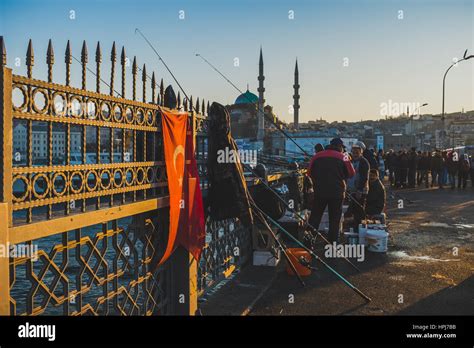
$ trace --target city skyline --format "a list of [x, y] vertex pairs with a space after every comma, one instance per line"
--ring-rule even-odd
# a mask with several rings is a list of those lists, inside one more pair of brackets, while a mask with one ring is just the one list
[[[83, 39], [87, 41], [90, 55], [89, 64], [92, 68], [96, 41], [101, 41], [103, 53], [103, 71], [108, 73], [110, 48], [115, 39], [118, 50], [125, 46], [128, 57], [136, 56], [140, 67], [146, 62], [147, 70], [154, 72], [177, 90], [177, 86], [149, 47], [134, 31], [137, 26], [147, 35], [189, 94], [224, 104], [232, 104], [239, 93], [194, 54], [200, 53], [212, 62], [242, 90], [249, 84], [249, 90], [257, 95], [258, 55], [261, 46], [265, 65], [265, 99], [283, 121], [292, 122], [290, 107], [293, 103], [293, 75], [295, 61], [298, 57], [300, 84], [300, 123], [322, 118], [329, 121], [342, 120], [352, 121], [383, 118], [384, 105], [391, 103], [406, 104], [428, 103], [421, 113], [441, 114], [442, 76], [455, 57], [460, 59], [466, 48], [474, 54], [473, 37], [472, 2], [464, 1], [419, 1], [377, 2], [371, 1], [352, 2], [348, 1], [297, 1], [290, 5], [281, 1], [240, 2], [220, 4], [216, 1], [195, 2], [185, 1], [165, 5], [148, 1], [139, 1], [133, 4], [122, 2], [113, 7], [111, 1], [79, 2], [48, 1], [51, 5], [46, 12], [43, 4], [30, 1], [2, 1], [0, 30], [6, 41], [8, 65], [17, 73], [24, 74], [25, 40], [32, 39], [36, 55], [34, 78], [46, 79], [46, 63], [42, 58], [51, 37], [56, 55], [55, 80], [62, 81], [64, 77], [63, 55], [67, 39], [71, 40], [73, 55], [79, 57]], [[460, 64], [447, 75], [446, 113], [474, 109], [473, 60]], [[80, 67], [73, 60], [72, 84], [80, 87]], [[88, 75], [88, 89], [93, 88], [93, 77]], [[202, 23], [211, 23], [212, 30]]]

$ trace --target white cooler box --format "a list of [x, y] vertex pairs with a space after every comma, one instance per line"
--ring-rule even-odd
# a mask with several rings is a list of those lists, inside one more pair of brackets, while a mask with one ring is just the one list
[[270, 251], [266, 251], [256, 250], [253, 253], [253, 265], [256, 266], [269, 266], [274, 267], [278, 265], [281, 258], [281, 252], [278, 248], [277, 257], [276, 259]]

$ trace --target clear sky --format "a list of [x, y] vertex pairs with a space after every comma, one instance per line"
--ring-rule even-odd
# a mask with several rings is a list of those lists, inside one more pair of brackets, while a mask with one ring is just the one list
[[[465, 48], [474, 54], [474, 6], [472, 0], [290, 0], [181, 0], [163, 1], [137, 0], [133, 1], [91, 0], [1, 0], [0, 5], [0, 35], [4, 36], [7, 48], [8, 64], [17, 74], [25, 74], [24, 60], [28, 39], [33, 39], [35, 54], [34, 77], [46, 79], [45, 56], [48, 40], [52, 38], [56, 56], [55, 82], [64, 82], [64, 51], [67, 39], [71, 40], [73, 54], [79, 58], [83, 39], [88, 42], [90, 67], [94, 68], [95, 43], [100, 39], [104, 61], [108, 59], [112, 42], [116, 41], [119, 55], [123, 44], [129, 56], [137, 55], [139, 66], [146, 62], [148, 72], [153, 70], [168, 83], [172, 82], [170, 76], [141, 37], [133, 32], [137, 26], [147, 35], [190, 95], [224, 103], [233, 103], [238, 93], [194, 54], [198, 52], [212, 62], [238, 86], [244, 90], [248, 82], [251, 91], [257, 94], [258, 53], [261, 45], [264, 53], [266, 100], [283, 120], [292, 121], [288, 106], [292, 103], [294, 62], [298, 56], [300, 75], [300, 120], [307, 121], [322, 117], [328, 120], [380, 119], [382, 103], [430, 103], [423, 109], [424, 113], [441, 113], [442, 75], [455, 57], [461, 58]], [[446, 112], [474, 109], [474, 58], [451, 69], [447, 79]], [[80, 87], [80, 69], [74, 61], [73, 85]], [[103, 77], [109, 77], [108, 63], [103, 63]], [[90, 89], [94, 88], [92, 77], [87, 84]], [[17, 56], [21, 59], [20, 66], [14, 66]], [[239, 59], [239, 66], [234, 66], [235, 57]], [[121, 81], [117, 73], [116, 86]], [[71, 19], [72, 10], [76, 18]]]

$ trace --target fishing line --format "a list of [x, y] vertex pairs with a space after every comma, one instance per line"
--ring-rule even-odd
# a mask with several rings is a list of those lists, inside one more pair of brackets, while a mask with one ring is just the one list
[[[264, 180], [261, 180], [261, 184], [262, 183], [281, 201], [285, 204], [285, 206], [299, 218], [304, 222], [312, 229], [316, 232], [316, 234], [322, 238], [327, 244], [331, 244], [318, 230], [317, 228], [316, 228], [312, 225], [293, 208], [291, 208], [287, 202]], [[358, 271], [361, 272], [361, 270], [351, 262], [348, 258], [344, 257], [342, 258], [347, 262], [354, 268]], [[246, 164], [242, 163], [244, 167], [246, 167], [257, 177], [259, 177], [257, 173], [255, 173], [251, 167]]]
[[316, 260], [320, 262], [341, 280], [349, 287], [368, 302], [372, 301], [371, 299], [346, 279], [334, 269], [331, 267], [310, 249], [303, 244], [290, 233], [287, 231], [277, 222], [267, 214], [261, 210], [258, 206], [254, 205], [254, 208], [258, 210], [262, 214], [289, 237], [297, 243], [300, 247], [304, 249], [308, 252], [313, 256], [314, 256]]
[[[257, 113], [262, 113], [264, 117], [268, 120], [283, 134], [297, 146], [302, 152], [301, 154], [311, 158], [312, 156], [307, 153], [296, 141], [278, 126], [274, 120], [269, 117], [267, 117], [263, 111], [259, 110], [258, 106], [257, 109]], [[242, 95], [252, 104], [255, 103], [245, 94], [233, 83], [221, 72], [211, 63], [199, 53], [194, 54], [202, 59], [217, 72], [229, 83]]]
[[[154, 52], [170, 74], [188, 101], [189, 100], [190, 100], [188, 96], [179, 82], [166, 63], [151, 43], [141, 31], [139, 28], [135, 28], [135, 34], [139, 33], [142, 38], [144, 39]], [[194, 105], [191, 105], [191, 108], [197, 113], [199, 113], [199, 111], [195, 109]]]

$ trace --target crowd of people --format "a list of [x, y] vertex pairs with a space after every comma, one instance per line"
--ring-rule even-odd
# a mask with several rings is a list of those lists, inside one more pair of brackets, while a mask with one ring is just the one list
[[337, 242], [340, 234], [340, 224], [342, 212], [342, 205], [346, 201], [349, 206], [345, 215], [352, 218], [352, 225], [355, 232], [363, 219], [378, 219], [384, 211], [386, 196], [385, 188], [382, 182], [387, 174], [389, 183], [394, 188], [436, 187], [442, 188], [448, 185], [453, 189], [458, 188], [466, 189], [469, 179], [474, 188], [474, 161], [472, 156], [454, 151], [436, 151], [432, 153], [427, 151], [422, 152], [412, 148], [408, 151], [401, 150], [397, 152], [392, 150], [386, 153], [382, 150], [376, 151], [367, 148], [363, 141], [355, 142], [348, 153], [341, 138], [333, 138], [328, 146], [324, 147], [320, 144], [315, 145], [315, 154], [309, 163], [307, 175], [311, 180], [314, 187], [314, 195], [311, 206], [310, 224], [318, 228], [326, 208], [329, 215], [329, 240]]
[[426, 151], [422, 152], [413, 148], [408, 151], [401, 150], [397, 152], [392, 150], [389, 151], [385, 154], [381, 151], [376, 155], [384, 161], [384, 167], [388, 169], [389, 173], [389, 180], [392, 187], [399, 188], [413, 188], [417, 186], [432, 187], [438, 186], [441, 189], [446, 186], [450, 186], [453, 190], [455, 187], [466, 189], [469, 179], [474, 188], [474, 161], [472, 157], [467, 154], [460, 154], [456, 151], [435, 151], [434, 153]]

